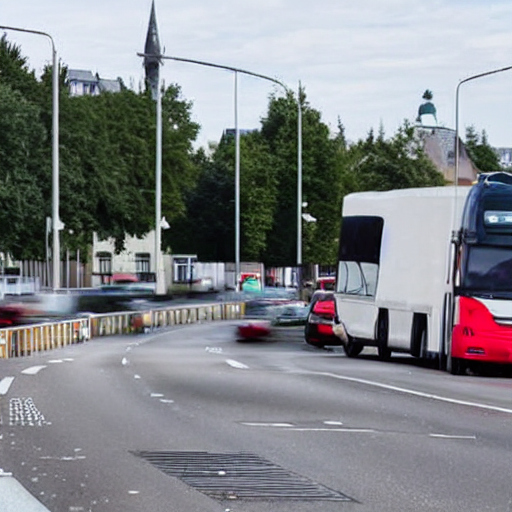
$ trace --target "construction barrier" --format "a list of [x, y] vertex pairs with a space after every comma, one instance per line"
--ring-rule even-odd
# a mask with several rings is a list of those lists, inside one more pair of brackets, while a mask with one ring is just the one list
[[148, 332], [158, 328], [171, 326], [214, 321], [239, 319], [243, 317], [244, 311], [244, 303], [235, 302], [203, 305], [183, 305], [167, 308], [139, 311], [120, 312], [103, 314], [92, 314], [86, 317], [64, 320], [56, 322], [20, 326], [0, 329], [0, 358], [6, 358], [19, 357], [87, 341], [92, 338], [103, 336]]

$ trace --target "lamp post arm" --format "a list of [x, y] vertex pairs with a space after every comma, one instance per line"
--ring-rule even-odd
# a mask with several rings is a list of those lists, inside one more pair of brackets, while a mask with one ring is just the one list
[[[273, 82], [279, 85], [284, 88], [286, 92], [289, 92], [289, 88], [285, 84], [278, 80], [274, 78], [261, 74], [253, 72], [232, 66], [222, 65], [205, 61], [193, 59], [171, 56], [159, 55], [158, 58], [161, 59], [173, 60], [176, 61], [189, 63], [231, 71], [236, 73], [240, 73], [248, 75]], [[148, 54], [142, 53], [136, 54], [141, 57], [154, 57], [156, 56]]]
[[512, 69], [512, 66], [507, 66], [502, 68], [501, 68], [484, 72], [468, 77], [464, 79], [460, 80], [456, 88], [455, 111], [456, 120], [455, 149], [455, 186], [459, 185], [458, 184], [459, 174], [459, 159], [460, 155], [459, 132], [459, 98], [460, 88], [463, 84], [473, 80], [510, 70]]
[[[236, 276], [235, 281], [239, 280], [238, 279], [240, 268], [240, 205], [239, 201], [240, 187], [240, 163], [239, 146], [240, 142], [238, 126], [238, 86], [237, 77], [238, 73], [247, 75], [272, 82], [282, 87], [288, 95], [291, 91], [283, 82], [269, 76], [239, 68], [193, 59], [171, 56], [137, 53], [138, 57], [164, 59], [200, 65], [214, 68], [227, 70], [235, 73], [235, 135], [236, 139], [235, 188], [235, 218], [235, 261], [235, 272]], [[302, 226], [301, 222], [302, 186], [302, 119], [301, 96], [300, 82], [297, 101], [298, 105], [298, 163], [297, 214], [297, 264], [300, 268], [302, 264]]]

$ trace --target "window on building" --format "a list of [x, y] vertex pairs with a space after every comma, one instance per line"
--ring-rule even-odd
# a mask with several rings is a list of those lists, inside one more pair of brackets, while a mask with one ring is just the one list
[[183, 257], [175, 257], [173, 261], [174, 269], [174, 277], [173, 281], [178, 283], [182, 282], [188, 282], [193, 279], [194, 271], [194, 263], [197, 262], [197, 258], [194, 256], [185, 256]]
[[136, 253], [135, 255], [135, 259], [136, 273], [149, 273], [150, 271], [150, 261], [151, 261], [149, 253]]
[[104, 275], [110, 275], [112, 272], [112, 254], [109, 252], [99, 252], [95, 254], [98, 259], [99, 274]]

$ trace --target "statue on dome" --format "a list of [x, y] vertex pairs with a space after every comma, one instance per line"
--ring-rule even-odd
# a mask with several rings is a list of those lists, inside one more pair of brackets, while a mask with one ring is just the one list
[[428, 88], [424, 93], [422, 97], [425, 101], [420, 106], [418, 111], [418, 115], [416, 120], [420, 125], [425, 126], [437, 126], [436, 107], [432, 102], [433, 94]]

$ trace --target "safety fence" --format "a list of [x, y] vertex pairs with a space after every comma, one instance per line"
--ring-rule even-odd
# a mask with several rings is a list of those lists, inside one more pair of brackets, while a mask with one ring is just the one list
[[183, 305], [173, 307], [141, 311], [120, 312], [103, 314], [92, 314], [85, 317], [38, 324], [34, 324], [0, 329], [0, 358], [8, 358], [25, 356], [34, 353], [63, 347], [72, 344], [84, 342], [95, 337], [148, 332], [161, 327], [225, 320], [232, 320], [242, 318], [244, 313], [244, 303], [234, 302], [230, 303]]

